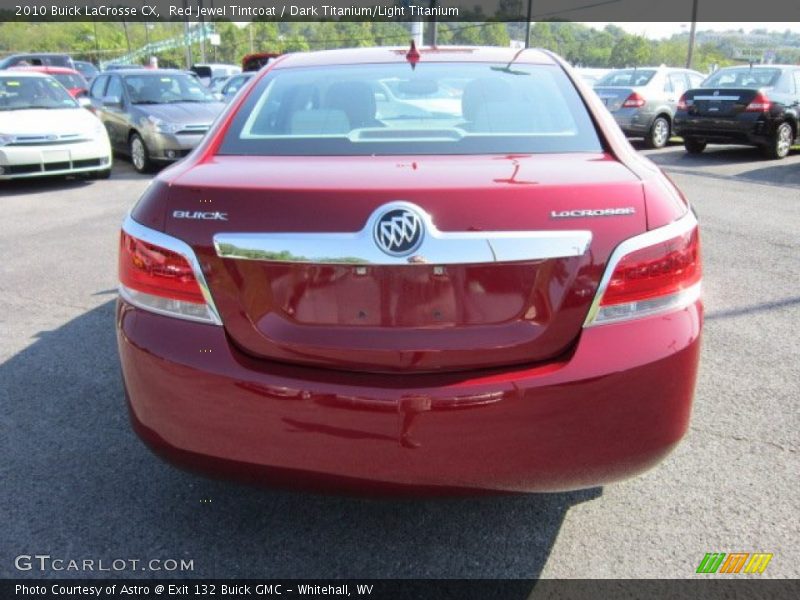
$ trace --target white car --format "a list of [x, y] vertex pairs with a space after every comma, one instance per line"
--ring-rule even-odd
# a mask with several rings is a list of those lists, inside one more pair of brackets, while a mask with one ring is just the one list
[[0, 180], [42, 176], [84, 173], [97, 178], [107, 178], [111, 171], [112, 157], [108, 134], [101, 121], [77, 101], [52, 77], [38, 73], [0, 71]]

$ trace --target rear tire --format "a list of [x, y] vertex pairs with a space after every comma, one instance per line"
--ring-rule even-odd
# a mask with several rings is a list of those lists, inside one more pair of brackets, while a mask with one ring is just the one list
[[686, 151], [690, 154], [701, 154], [705, 149], [708, 144], [704, 141], [693, 138], [684, 138], [684, 146]]
[[645, 147], [652, 149], [659, 149], [666, 146], [670, 138], [670, 124], [668, 119], [663, 116], [659, 116], [654, 121], [647, 136], [645, 138]]
[[763, 147], [762, 151], [765, 157], [769, 159], [779, 160], [785, 158], [789, 153], [794, 137], [794, 131], [790, 123], [784, 122], [777, 127], [767, 146]]
[[133, 133], [130, 138], [129, 143], [129, 151], [132, 163], [136, 171], [140, 173], [147, 173], [152, 170], [153, 164], [150, 158], [148, 149], [144, 141], [138, 133]]

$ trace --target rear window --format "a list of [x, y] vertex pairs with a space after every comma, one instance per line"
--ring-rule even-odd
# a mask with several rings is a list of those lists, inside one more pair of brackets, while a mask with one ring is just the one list
[[781, 69], [740, 67], [742, 68], [727, 68], [719, 70], [710, 76], [702, 85], [702, 87], [709, 88], [749, 88], [756, 89], [764, 87], [773, 87], [777, 82], [781, 75]]
[[647, 85], [655, 75], [656, 71], [647, 69], [627, 69], [615, 71], [609, 73], [599, 80], [596, 86], [605, 86], [634, 87]]
[[414, 71], [406, 63], [386, 65], [366, 65], [274, 70], [258, 83], [232, 121], [218, 153], [225, 155], [331, 155], [458, 154], [573, 152], [596, 152], [602, 149], [597, 132], [578, 93], [560, 68], [555, 66], [438, 63], [418, 65]]
[[85, 80], [79, 75], [73, 74], [59, 73], [52, 76], [62, 84], [62, 85], [68, 89], [77, 88], [86, 88], [87, 85]]

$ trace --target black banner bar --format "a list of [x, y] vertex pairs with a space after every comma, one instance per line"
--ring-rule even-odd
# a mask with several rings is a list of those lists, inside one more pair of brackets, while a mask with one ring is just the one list
[[243, 22], [264, 20], [285, 21], [368, 21], [401, 22], [433, 19], [443, 22], [475, 22], [491, 20], [526, 23], [529, 13], [532, 21], [620, 22], [688, 22], [696, 15], [697, 22], [800, 22], [800, 2], [781, 0], [642, 0], [529, 0], [474, 0], [325, 0], [321, 2], [303, 0], [97, 0], [0, 0], [0, 21], [72, 21], [76, 22], [103, 21], [149, 22], [174, 21], [212, 22], [217, 21]]
[[724, 599], [771, 600], [795, 599], [800, 597], [800, 580], [762, 579], [758, 576], [722, 578], [699, 576], [688, 580], [551, 580], [449, 580], [445, 579], [365, 580], [260, 580], [256, 579], [238, 580], [177, 580], [68, 579], [58, 580], [3, 580], [0, 584], [0, 597], [6, 600], [37, 599], [41, 600], [132, 599], [142, 600], [198, 598], [202, 599], [241, 600], [260, 598], [288, 599], [353, 598], [376, 600], [543, 600], [566, 598], [571, 600], [620, 599], [720, 600]]

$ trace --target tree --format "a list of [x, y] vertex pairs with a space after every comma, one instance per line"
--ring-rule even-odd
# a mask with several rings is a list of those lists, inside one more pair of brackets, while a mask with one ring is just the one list
[[506, 27], [501, 23], [494, 22], [492, 23], [487, 23], [482, 32], [482, 44], [489, 46], [495, 46], [508, 47], [510, 43], [510, 38]]
[[646, 65], [649, 62], [651, 51], [650, 45], [645, 38], [628, 34], [626, 34], [618, 40], [611, 51], [610, 60], [611, 66], [619, 68], [622, 67], [633, 67]]

